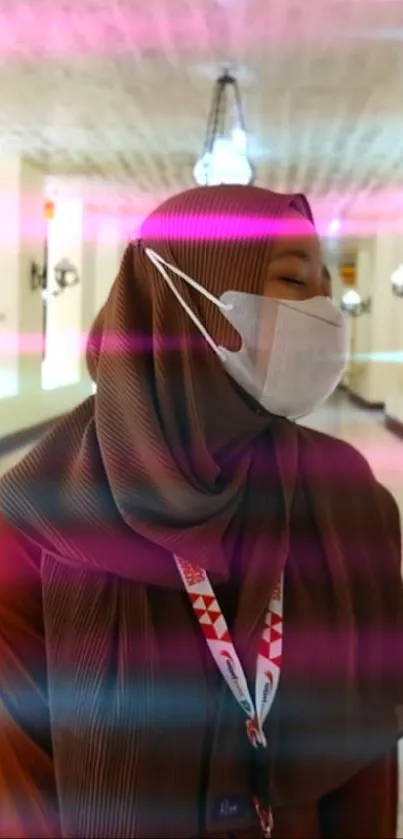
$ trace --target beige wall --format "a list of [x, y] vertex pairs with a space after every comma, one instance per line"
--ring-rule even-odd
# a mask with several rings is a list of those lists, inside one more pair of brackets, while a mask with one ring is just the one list
[[370, 403], [381, 403], [393, 406], [396, 411], [403, 391], [402, 373], [403, 369], [402, 359], [398, 357], [403, 351], [403, 300], [395, 297], [391, 292], [390, 278], [393, 271], [403, 259], [403, 239], [386, 235], [379, 235], [376, 239], [364, 245], [358, 254], [357, 277], [357, 288], [363, 299], [371, 298], [371, 312], [352, 320], [352, 348], [353, 360], [350, 366], [349, 385], [351, 391]]
[[0, 311], [3, 316], [0, 326], [0, 399], [30, 392], [37, 389], [35, 355], [38, 330], [41, 324], [41, 300], [30, 291], [30, 270], [32, 261], [43, 261], [44, 226], [42, 209], [43, 199], [43, 175], [25, 161], [17, 158], [0, 159], [0, 196], [1, 208], [0, 257]]
[[4, 160], [0, 159], [0, 215], [1, 219], [0, 234], [0, 387], [0, 394], [13, 395], [18, 391], [18, 330], [19, 308], [19, 292], [18, 283], [14, 281], [19, 272], [19, 237], [20, 197], [19, 193], [20, 163], [19, 159], [11, 160]]
[[[105, 236], [105, 222], [77, 202], [70, 200], [60, 215], [64, 220], [59, 237], [55, 236], [53, 251], [49, 256], [52, 264], [62, 257], [68, 257], [78, 268], [81, 278], [80, 285], [66, 291], [53, 301], [49, 312], [51, 331], [50, 352], [54, 354], [54, 366], [74, 368], [74, 376], [67, 377], [64, 370], [51, 388], [43, 388], [41, 346], [42, 322], [42, 305], [40, 291], [33, 292], [30, 287], [29, 270], [32, 259], [43, 265], [44, 245], [43, 203], [45, 191], [43, 175], [22, 162], [1, 161], [0, 166], [0, 186], [5, 194], [4, 183], [8, 185], [7, 236], [3, 233], [0, 243], [0, 314], [5, 311], [7, 322], [0, 322], [0, 437], [43, 422], [69, 410], [92, 393], [93, 387], [85, 366], [85, 339], [94, 316], [105, 298], [116, 275], [124, 245], [120, 240], [118, 220], [108, 219], [109, 236]], [[10, 354], [10, 342], [13, 337], [15, 345]]]
[[113, 282], [117, 274], [125, 245], [125, 243], [122, 238], [122, 233], [118, 217], [102, 215], [98, 218], [97, 231], [96, 265], [95, 266], [96, 275], [95, 310], [99, 311], [108, 297]]

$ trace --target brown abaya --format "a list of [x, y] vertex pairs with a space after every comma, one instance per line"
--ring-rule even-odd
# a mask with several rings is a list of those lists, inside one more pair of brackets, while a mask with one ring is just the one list
[[[262, 294], [275, 223], [291, 204], [310, 219], [305, 199], [252, 188], [196, 189], [169, 200], [143, 224], [142, 240], [128, 247], [111, 294], [94, 326], [87, 356], [98, 393], [61, 420], [30, 454], [0, 481], [0, 505], [4, 518], [0, 571], [0, 834], [17, 836], [142, 837], [260, 836], [251, 804], [243, 717], [209, 659], [172, 559], [173, 552], [206, 568], [233, 629], [234, 641], [251, 683], [266, 605], [282, 570], [285, 574], [285, 635], [280, 687], [268, 723], [268, 783], [275, 813], [275, 836], [311, 837], [395, 835], [397, 710], [403, 695], [402, 600], [399, 515], [393, 498], [374, 478], [365, 460], [347, 444], [258, 411], [227, 378], [220, 364], [145, 255], [146, 244], [219, 296], [227, 288]], [[236, 348], [238, 337], [211, 304], [179, 280], [183, 296], [218, 343]], [[222, 820], [216, 803], [237, 800], [236, 815]]]

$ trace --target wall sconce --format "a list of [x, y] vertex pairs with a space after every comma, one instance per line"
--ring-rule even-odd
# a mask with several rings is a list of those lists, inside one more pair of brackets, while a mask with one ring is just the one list
[[403, 297], [403, 263], [391, 274], [391, 281], [392, 293], [396, 296]]
[[350, 289], [343, 295], [340, 306], [342, 311], [353, 317], [357, 317], [363, 314], [369, 314], [371, 311], [371, 300], [370, 298], [363, 300], [358, 292], [354, 289]]
[[79, 283], [79, 277], [78, 272], [74, 265], [67, 259], [63, 259], [55, 266], [54, 271], [55, 279], [58, 289], [52, 293], [54, 295], [58, 295], [63, 292], [66, 288], [73, 287]]
[[46, 285], [46, 267], [41, 268], [38, 263], [32, 262], [31, 264], [30, 279], [30, 283], [31, 291], [36, 291], [39, 289], [43, 289]]
[[58, 296], [67, 288], [77, 285], [80, 280], [77, 270], [71, 261], [67, 259], [63, 259], [58, 262], [54, 268], [54, 277], [57, 287], [56, 289], [49, 291], [47, 287], [47, 269], [45, 265], [42, 269], [35, 261], [31, 265], [30, 283], [32, 292], [41, 289], [43, 298]]

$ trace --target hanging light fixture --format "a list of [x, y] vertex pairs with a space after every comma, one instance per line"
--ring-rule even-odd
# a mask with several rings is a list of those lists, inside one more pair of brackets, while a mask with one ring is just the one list
[[[247, 137], [241, 103], [239, 87], [235, 77], [226, 70], [217, 80], [214, 88], [212, 105], [208, 122], [203, 154], [196, 163], [193, 172], [196, 183], [201, 186], [211, 186], [221, 184], [234, 184], [247, 185], [253, 182], [254, 172], [248, 157]], [[233, 96], [232, 104], [228, 101], [230, 90]]]

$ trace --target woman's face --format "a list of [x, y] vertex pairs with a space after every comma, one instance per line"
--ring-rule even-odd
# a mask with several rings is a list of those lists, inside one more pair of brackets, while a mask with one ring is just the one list
[[[329, 296], [329, 286], [324, 269], [319, 239], [311, 222], [300, 215], [296, 210], [290, 209], [284, 219], [285, 234], [276, 238], [271, 253], [271, 259], [268, 268], [264, 293], [265, 297], [286, 300], [301, 301], [318, 296]], [[258, 373], [264, 382], [267, 371], [267, 365], [272, 346], [273, 336], [267, 328], [266, 318], [262, 315], [258, 327], [258, 336], [254, 360]]]
[[294, 209], [290, 208], [284, 220], [284, 235], [280, 235], [276, 238], [272, 248], [270, 263], [268, 268], [264, 295], [271, 298], [298, 300], [304, 300], [317, 296], [327, 296], [329, 292], [326, 281], [322, 256], [319, 240], [312, 223], [301, 215]]

